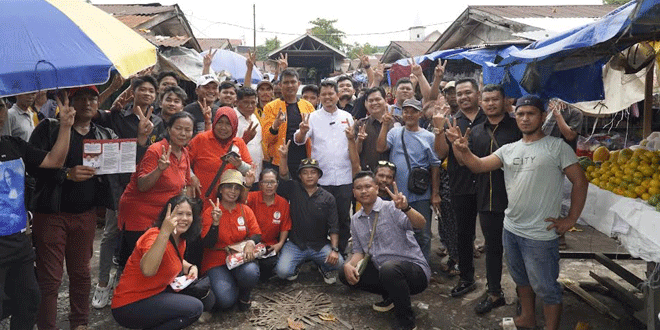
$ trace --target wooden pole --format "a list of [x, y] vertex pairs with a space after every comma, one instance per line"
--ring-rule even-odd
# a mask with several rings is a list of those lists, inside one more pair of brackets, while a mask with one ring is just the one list
[[645, 98], [644, 102], [643, 123], [643, 134], [642, 138], [646, 138], [650, 135], [652, 127], [652, 121], [653, 87], [655, 59], [649, 67], [646, 77], [645, 86]]
[[253, 51], [257, 52], [256, 51], [256, 4], [253, 4]]

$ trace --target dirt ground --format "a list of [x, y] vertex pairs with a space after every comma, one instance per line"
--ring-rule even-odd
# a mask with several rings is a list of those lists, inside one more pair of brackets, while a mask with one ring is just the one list
[[[439, 271], [440, 258], [436, 253], [439, 242], [436, 234], [433, 240], [432, 261], [433, 281], [423, 293], [413, 296], [412, 302], [417, 318], [418, 329], [501, 329], [500, 323], [503, 317], [515, 316], [516, 309], [515, 287], [504, 267], [503, 284], [507, 305], [499, 308], [484, 316], [477, 316], [472, 309], [485, 295], [485, 261], [483, 256], [475, 260], [478, 289], [460, 298], [451, 298], [449, 293], [458, 278], [449, 278]], [[297, 281], [293, 282], [275, 280], [258, 286], [253, 293], [254, 307], [266, 301], [265, 297], [276, 291], [296, 293], [302, 289], [308, 292], [328, 294], [333, 304], [333, 314], [356, 329], [390, 329], [394, 321], [393, 312], [379, 313], [372, 310], [371, 305], [379, 300], [379, 296], [351, 289], [339, 283], [328, 285], [324, 283], [320, 274], [308, 263], [303, 268]], [[599, 313], [573, 293], [564, 291], [564, 310], [561, 329], [574, 329], [578, 322], [587, 323], [593, 329], [643, 329], [646, 328], [629, 320], [617, 321]], [[622, 252], [615, 241], [587, 227], [579, 227], [584, 231], [567, 233], [569, 251]], [[589, 271], [613, 278], [630, 290], [635, 289], [593, 260], [575, 259], [562, 259], [560, 277], [582, 282], [595, 282], [589, 275]], [[249, 323], [251, 312], [243, 313], [236, 310], [215, 314], [210, 323], [192, 325], [191, 329], [258, 329]], [[98, 310], [90, 307], [90, 329], [123, 329], [114, 322], [109, 307]], [[68, 280], [66, 276], [60, 291], [58, 325], [61, 329], [68, 329]], [[613, 310], [615, 314], [622, 316], [630, 315], [630, 311], [621, 303], [609, 296], [596, 293], [591, 294]], [[641, 278], [645, 278], [646, 263], [639, 260], [622, 260], [617, 261]], [[102, 230], [98, 229], [92, 264], [92, 285], [95, 286], [98, 270], [99, 244]], [[537, 302], [537, 324], [542, 327], [543, 319], [541, 302]], [[340, 323], [328, 323], [329, 327], [323, 329], [349, 329]], [[481, 231], [477, 229], [477, 244], [483, 242]], [[6, 320], [0, 323], [0, 329], [9, 329]], [[321, 329], [317, 326], [306, 329]], [[434, 234], [438, 224], [434, 224]]]

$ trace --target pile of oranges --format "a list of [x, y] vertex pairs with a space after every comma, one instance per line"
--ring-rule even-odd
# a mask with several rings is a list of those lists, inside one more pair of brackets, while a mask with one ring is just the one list
[[601, 188], [612, 192], [619, 195], [631, 198], [640, 198], [647, 201], [653, 197], [660, 197], [660, 151], [651, 151], [639, 148], [635, 150], [627, 149], [608, 152], [606, 155], [601, 151], [598, 156], [595, 163], [590, 164], [580, 163], [586, 165], [585, 170], [587, 178], [591, 183]]

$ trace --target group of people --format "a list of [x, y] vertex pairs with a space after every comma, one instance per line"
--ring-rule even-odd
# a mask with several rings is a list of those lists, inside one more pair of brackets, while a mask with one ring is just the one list
[[[241, 86], [209, 74], [210, 56], [205, 57], [203, 74], [196, 84], [196, 100], [190, 104], [176, 74], [163, 71], [155, 78], [148, 74], [136, 76], [106, 111], [98, 106], [124, 84], [118, 78], [102, 93], [94, 86], [77, 87], [57, 94], [53, 110], [35, 101], [35, 93], [19, 95], [9, 113], [2, 102], [0, 109], [4, 129], [0, 148], [3, 163], [22, 158], [25, 181], [25, 208], [33, 213], [31, 241], [27, 212], [21, 228], [0, 225], [0, 285], [4, 290], [3, 316], [11, 315], [11, 329], [31, 329], [35, 321], [39, 329], [56, 329], [58, 292], [66, 263], [70, 284], [70, 329], [85, 329], [89, 319], [90, 266], [98, 207], [105, 208], [105, 225], [101, 241], [98, 278], [91, 303], [97, 309], [111, 304], [113, 319], [126, 328], [181, 329], [197, 321], [206, 322], [216, 313], [233, 308], [249, 311], [253, 287], [274, 277], [294, 282], [304, 262], [312, 261], [328, 285], [337, 282], [383, 296], [372, 308], [380, 313], [394, 309], [398, 329], [416, 329], [410, 296], [425, 291], [431, 278], [431, 223], [436, 215], [440, 240], [449, 255], [441, 270], [460, 277], [450, 296], [459, 297], [475, 289], [473, 254], [477, 213], [485, 239], [487, 294], [474, 308], [479, 315], [505, 304], [501, 283], [504, 251], [522, 308], [516, 326], [535, 327], [535, 294], [543, 298], [546, 329], [558, 329], [561, 310], [561, 289], [557, 281], [559, 269], [558, 237], [575, 224], [586, 199], [587, 184], [574, 152], [562, 139], [544, 134], [549, 120], [558, 133], [575, 138], [576, 127], [569, 127], [559, 106], [546, 113], [546, 105], [536, 96], [523, 96], [513, 105], [500, 85], [480, 86], [471, 78], [443, 82], [445, 64], [437, 64], [430, 84], [417, 63], [410, 62], [412, 75], [395, 82], [392, 105], [381, 85], [383, 70], [361, 61], [370, 82], [358, 93], [355, 81], [346, 76], [304, 87], [299, 98], [300, 76], [284, 63], [275, 81], [263, 80], [253, 90], [249, 79]], [[96, 174], [97, 168], [83, 165], [83, 140], [137, 139], [136, 171], [131, 174]], [[172, 286], [182, 278], [210, 283], [205, 295], [185, 295]], [[561, 194], [564, 175], [573, 183], [569, 214], [560, 215]], [[242, 258], [238, 265], [228, 261], [237, 254]], [[36, 258], [36, 278], [31, 264]], [[255, 58], [247, 58], [250, 69]]]

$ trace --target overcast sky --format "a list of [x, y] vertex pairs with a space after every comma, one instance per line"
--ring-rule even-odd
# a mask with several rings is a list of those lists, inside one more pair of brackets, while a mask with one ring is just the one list
[[[365, 1], [355, 0], [315, 1], [303, 0], [281, 1], [264, 0], [248, 1], [186, 0], [175, 1], [160, 0], [160, 4], [167, 5], [178, 3], [192, 27], [194, 33], [197, 38], [220, 38], [243, 39], [246, 45], [253, 45], [253, 3], [256, 8], [257, 45], [262, 44], [265, 39], [277, 36], [284, 45], [302, 34], [313, 25], [308, 22], [318, 17], [338, 20], [335, 26], [347, 34], [346, 42], [350, 43], [357, 42], [362, 44], [368, 42], [372, 45], [385, 46], [391, 41], [409, 40], [409, 28], [418, 25], [425, 26], [427, 35], [436, 30], [441, 32], [465, 10], [468, 5], [530, 5], [530, 0], [501, 0], [497, 2], [482, 0], [455, 0], [429, 1], [423, 6], [413, 5], [423, 1]], [[534, 5], [591, 4], [602, 4], [602, 0], [535, 0]], [[159, 0], [130, 1], [126, 0], [91, 0], [96, 4], [151, 3]], [[390, 3], [399, 3], [396, 7]]]

